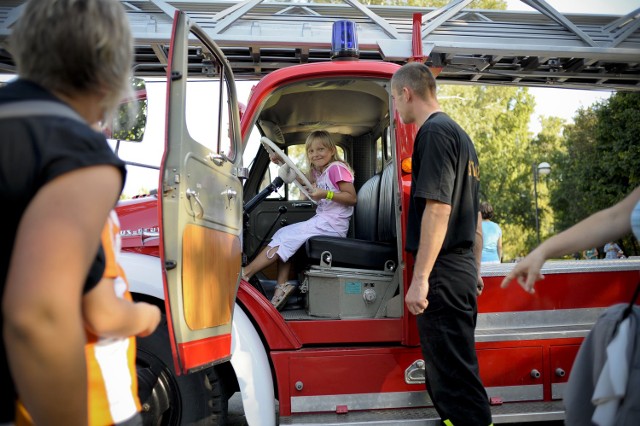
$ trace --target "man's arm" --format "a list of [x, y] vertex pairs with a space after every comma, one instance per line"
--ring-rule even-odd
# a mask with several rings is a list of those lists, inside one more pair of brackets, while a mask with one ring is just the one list
[[442, 247], [448, 227], [448, 223], [452, 207], [448, 204], [432, 200], [427, 200], [425, 209], [422, 216], [421, 223], [421, 231], [418, 251], [416, 256], [411, 284], [405, 297], [405, 301], [410, 312], [417, 315], [423, 312], [426, 308], [428, 304], [427, 297], [429, 286], [428, 280], [436, 259]]
[[481, 274], [481, 264], [483, 243], [482, 224], [482, 217], [480, 212], [478, 212], [478, 216], [476, 229], [474, 245], [473, 249], [475, 257], [477, 269], [477, 295], [479, 295], [483, 292], [484, 284]]
[[482, 257], [483, 238], [482, 229], [482, 219], [480, 211], [478, 214], [478, 219], [475, 234], [475, 239], [473, 249], [475, 257], [477, 269], [478, 269], [478, 274], [480, 274], [481, 261]]

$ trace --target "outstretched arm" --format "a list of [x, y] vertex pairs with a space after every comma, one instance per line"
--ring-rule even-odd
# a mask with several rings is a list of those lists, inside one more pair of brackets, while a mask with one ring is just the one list
[[144, 337], [150, 335], [156, 328], [161, 318], [160, 310], [156, 306], [143, 302], [133, 302], [116, 296], [113, 278], [103, 278], [100, 283], [83, 297], [83, 314], [86, 328], [96, 335], [103, 337], [116, 337], [125, 338], [131, 336], [137, 336]]
[[630, 216], [634, 207], [640, 200], [640, 187], [638, 187], [623, 200], [611, 207], [600, 211], [592, 215], [568, 229], [550, 238], [535, 249], [514, 267], [512, 271], [502, 281], [501, 287], [506, 288], [512, 280], [517, 279], [518, 283], [528, 292], [533, 294], [535, 282], [544, 278], [540, 271], [545, 261], [550, 258], [581, 250], [585, 248], [599, 246], [609, 241], [617, 239], [631, 232]]

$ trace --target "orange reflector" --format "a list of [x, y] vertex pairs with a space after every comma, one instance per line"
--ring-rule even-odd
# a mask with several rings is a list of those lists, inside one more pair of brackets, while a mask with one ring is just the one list
[[404, 159], [403, 159], [401, 163], [401, 168], [404, 173], [410, 174], [412, 171], [412, 161], [411, 157], [409, 157]]

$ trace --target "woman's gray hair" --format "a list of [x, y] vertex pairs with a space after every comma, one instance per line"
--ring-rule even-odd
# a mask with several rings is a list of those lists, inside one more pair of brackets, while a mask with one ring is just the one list
[[70, 96], [83, 93], [102, 94], [104, 111], [108, 116], [112, 115], [123, 98], [131, 97], [132, 91], [130, 80], [133, 51], [133, 43], [128, 20], [121, 3], [115, 0], [29, 0], [11, 33], [9, 48], [16, 64], [19, 76], [39, 84], [48, 90]]

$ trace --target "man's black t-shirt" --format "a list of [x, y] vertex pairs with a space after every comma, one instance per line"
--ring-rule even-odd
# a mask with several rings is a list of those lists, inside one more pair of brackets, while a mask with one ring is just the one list
[[478, 197], [479, 189], [479, 167], [478, 158], [472, 141], [463, 129], [445, 113], [437, 112], [429, 117], [419, 130], [416, 136], [412, 158], [412, 180], [408, 218], [406, 245], [406, 250], [414, 253], [418, 251], [421, 227], [421, 219], [428, 199], [442, 202], [451, 205], [451, 213], [445, 238], [441, 252], [448, 252], [455, 249], [471, 249], [474, 243], [479, 207]]
[[[0, 229], [0, 295], [4, 290], [9, 263], [18, 226], [25, 210], [37, 192], [45, 185], [59, 176], [80, 168], [98, 165], [113, 165], [121, 171], [123, 184], [126, 174], [125, 164], [114, 154], [103, 135], [93, 130], [86, 124], [73, 119], [55, 116], [24, 117], [0, 119], [0, 195], [2, 199], [5, 221]], [[17, 80], [0, 89], [0, 106], [13, 102], [36, 100], [62, 102], [37, 84], [23, 80]], [[9, 373], [3, 342], [0, 338], [0, 385], [2, 397], [0, 401], [0, 423], [13, 421], [15, 391]], [[104, 252], [100, 249], [92, 266], [85, 284], [85, 292], [94, 287], [101, 279], [104, 269]], [[3, 321], [0, 315], [0, 330], [3, 326]], [[88, 193], [93, 188], [87, 188]]]

